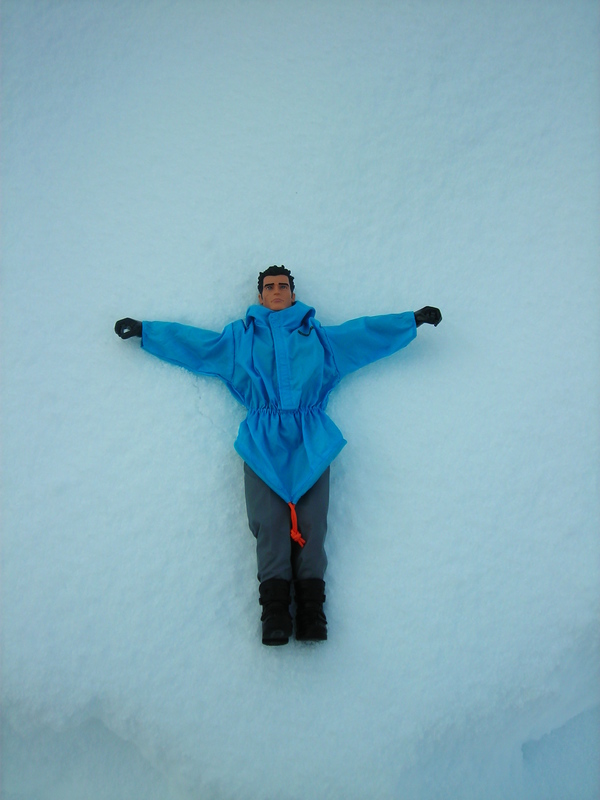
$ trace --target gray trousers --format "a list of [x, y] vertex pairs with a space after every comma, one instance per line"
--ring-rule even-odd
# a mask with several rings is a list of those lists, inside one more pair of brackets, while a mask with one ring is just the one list
[[244, 462], [245, 495], [249, 526], [257, 541], [258, 580], [262, 582], [274, 578], [289, 580], [313, 578], [323, 579], [327, 565], [324, 543], [327, 529], [327, 517], [329, 501], [329, 466], [317, 481], [296, 503], [298, 527], [305, 542], [303, 548], [290, 538], [291, 514], [288, 504], [257, 476], [248, 465]]

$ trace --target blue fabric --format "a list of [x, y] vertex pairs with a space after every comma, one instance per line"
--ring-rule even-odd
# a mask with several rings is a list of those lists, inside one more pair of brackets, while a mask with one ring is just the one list
[[218, 377], [226, 383], [232, 393], [248, 410], [247, 417], [240, 426], [234, 448], [256, 474], [287, 502], [295, 503], [316, 481], [347, 442], [325, 411], [330, 392], [346, 375], [370, 363], [393, 353], [410, 343], [416, 337], [416, 326], [413, 312], [358, 318], [337, 326], [322, 326], [315, 318], [315, 310], [300, 302], [287, 309], [273, 312], [260, 305], [251, 305], [245, 319], [228, 324], [221, 334], [177, 323], [143, 322], [142, 347], [153, 355], [199, 374]]

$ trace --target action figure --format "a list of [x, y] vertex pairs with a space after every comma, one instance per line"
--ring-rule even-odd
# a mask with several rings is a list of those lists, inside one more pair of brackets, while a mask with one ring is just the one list
[[403, 348], [415, 338], [417, 326], [426, 323], [437, 326], [443, 317], [437, 308], [426, 306], [418, 311], [354, 319], [337, 326], [323, 326], [315, 319], [315, 310], [295, 299], [293, 275], [284, 267], [273, 266], [258, 275], [258, 304], [249, 307], [245, 319], [232, 322], [219, 333], [175, 323], [138, 321], [128, 318], [117, 321], [115, 331], [121, 338], [142, 337], [141, 347], [155, 356], [198, 374], [221, 378], [248, 412], [238, 431], [235, 448], [244, 462], [245, 495], [249, 526], [256, 539], [263, 645], [286, 645], [293, 630], [290, 610], [292, 581], [296, 603], [295, 638], [301, 641], [321, 641], [327, 639], [327, 622], [323, 609], [327, 560], [324, 547], [329, 499], [329, 466], [347, 442], [325, 411], [330, 392], [347, 374]]

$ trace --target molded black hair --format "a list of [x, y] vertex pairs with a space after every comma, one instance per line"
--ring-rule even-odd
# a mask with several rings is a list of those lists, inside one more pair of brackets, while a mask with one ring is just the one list
[[259, 273], [258, 280], [258, 291], [260, 295], [262, 295], [263, 289], [264, 277], [271, 276], [284, 275], [289, 278], [290, 288], [292, 295], [294, 292], [294, 279], [290, 271], [282, 265], [280, 266], [274, 265]]

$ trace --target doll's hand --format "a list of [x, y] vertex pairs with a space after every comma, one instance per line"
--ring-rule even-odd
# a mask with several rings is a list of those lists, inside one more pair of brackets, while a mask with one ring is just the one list
[[123, 339], [127, 339], [135, 336], [140, 337], [142, 336], [142, 322], [129, 318], [125, 318], [116, 322], [114, 330], [116, 334]]
[[441, 322], [442, 318], [441, 311], [437, 308], [429, 306], [426, 306], [414, 313], [416, 323], [417, 327], [424, 323], [436, 326]]

